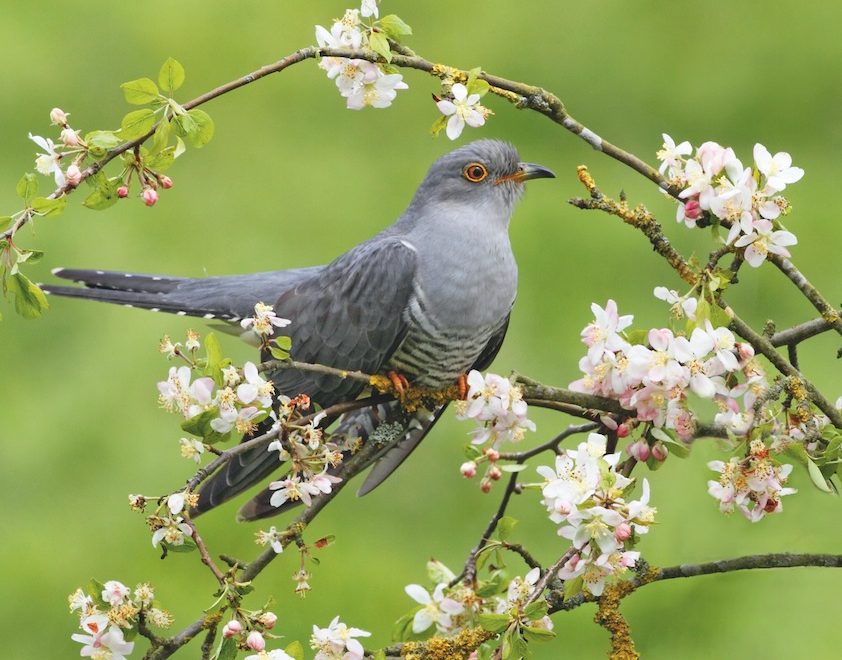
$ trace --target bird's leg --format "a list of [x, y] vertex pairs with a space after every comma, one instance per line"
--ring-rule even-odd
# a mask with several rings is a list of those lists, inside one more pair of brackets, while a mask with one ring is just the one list
[[403, 400], [410, 386], [409, 382], [405, 376], [395, 371], [389, 371], [387, 375], [399, 399]]
[[463, 373], [458, 376], [457, 381], [458, 400], [466, 400], [468, 391], [467, 375]]

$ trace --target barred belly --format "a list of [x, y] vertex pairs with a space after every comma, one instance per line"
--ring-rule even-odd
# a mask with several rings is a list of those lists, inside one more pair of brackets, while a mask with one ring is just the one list
[[459, 375], [469, 370], [478, 358], [496, 330], [500, 327], [500, 322], [488, 326], [472, 329], [465, 328], [451, 329], [440, 328], [435, 319], [428, 311], [424, 297], [416, 295], [412, 299], [405, 313], [409, 329], [407, 335], [390, 360], [387, 368], [401, 372], [414, 384], [432, 387], [442, 387], [453, 383]]

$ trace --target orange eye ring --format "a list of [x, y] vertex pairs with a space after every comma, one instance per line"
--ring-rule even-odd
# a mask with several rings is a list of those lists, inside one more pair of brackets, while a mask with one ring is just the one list
[[463, 176], [469, 181], [476, 183], [483, 181], [488, 175], [488, 170], [482, 163], [476, 162], [472, 162], [465, 166], [463, 170]]

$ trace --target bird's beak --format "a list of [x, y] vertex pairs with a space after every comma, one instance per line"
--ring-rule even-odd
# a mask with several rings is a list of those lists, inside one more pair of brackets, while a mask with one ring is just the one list
[[513, 174], [499, 178], [493, 183], [500, 184], [509, 181], [520, 183], [528, 180], [542, 178], [555, 178], [555, 174], [546, 167], [536, 164], [519, 162], [518, 170]]

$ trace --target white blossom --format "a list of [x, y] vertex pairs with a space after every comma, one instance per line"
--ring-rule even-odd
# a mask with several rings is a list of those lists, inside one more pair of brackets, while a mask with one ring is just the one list
[[446, 133], [449, 139], [456, 140], [461, 134], [466, 124], [475, 128], [483, 125], [490, 110], [480, 105], [480, 94], [469, 94], [465, 84], [457, 83], [451, 86], [452, 100], [444, 99], [437, 101], [437, 106], [444, 116], [449, 117], [446, 128]]

